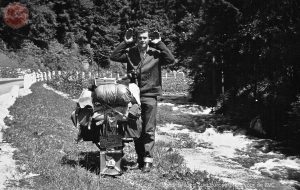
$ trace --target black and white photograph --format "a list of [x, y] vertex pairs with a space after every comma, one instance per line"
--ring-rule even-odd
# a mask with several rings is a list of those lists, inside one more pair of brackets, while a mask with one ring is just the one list
[[201, 190], [300, 190], [300, 0], [80, 0], [0, 0], [0, 190]]

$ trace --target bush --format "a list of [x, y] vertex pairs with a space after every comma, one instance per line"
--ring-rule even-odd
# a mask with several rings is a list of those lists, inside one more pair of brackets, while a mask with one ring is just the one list
[[63, 92], [68, 94], [73, 98], [78, 98], [84, 88], [88, 88], [91, 83], [91, 81], [90, 80], [86, 78], [82, 78], [82, 77], [79, 73], [78, 77], [76, 77], [77, 75], [76, 71], [73, 71], [69, 72], [64, 72], [60, 75], [56, 75], [52, 80], [48, 81], [47, 80], [47, 84], [55, 89]]
[[162, 81], [162, 89], [164, 94], [187, 94], [189, 89], [189, 85], [190, 85], [191, 81], [190, 79], [181, 77], [176, 77], [178, 78], [163, 78]]
[[14, 68], [7, 67], [4, 67], [0, 68], [0, 78], [17, 78], [19, 75], [16, 69]]

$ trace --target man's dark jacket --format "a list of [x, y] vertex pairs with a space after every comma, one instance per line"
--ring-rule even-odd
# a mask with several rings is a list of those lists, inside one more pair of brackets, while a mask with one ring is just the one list
[[137, 46], [131, 47], [127, 44], [125, 42], [121, 42], [115, 49], [110, 57], [111, 61], [122, 62], [127, 63], [127, 73], [134, 69], [132, 65], [137, 69], [138, 75], [138, 84], [140, 88], [141, 92], [141, 96], [160, 96], [162, 93], [161, 70], [161, 65], [171, 64], [175, 61], [174, 57], [170, 51], [162, 41], [161, 41], [149, 48], [144, 57], [145, 58], [141, 58], [139, 50]]

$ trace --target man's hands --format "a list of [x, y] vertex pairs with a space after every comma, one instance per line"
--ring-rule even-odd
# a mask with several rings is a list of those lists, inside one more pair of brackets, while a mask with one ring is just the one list
[[[129, 28], [126, 32], [124, 37], [124, 41], [128, 44], [133, 43], [134, 41], [134, 32], [132, 28]], [[155, 33], [154, 31], [150, 40], [150, 43], [155, 44], [156, 44], [161, 41], [161, 37], [159, 32], [157, 31], [155, 31]]]
[[133, 30], [134, 29], [130, 28], [126, 31], [124, 39], [127, 44], [129, 44], [133, 42], [134, 41], [133, 36]]
[[153, 34], [153, 36], [151, 40], [151, 43], [156, 44], [161, 41], [161, 37], [158, 31], [155, 31]]

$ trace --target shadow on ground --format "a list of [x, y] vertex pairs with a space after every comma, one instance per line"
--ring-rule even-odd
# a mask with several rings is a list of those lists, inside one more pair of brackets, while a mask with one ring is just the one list
[[89, 171], [98, 175], [100, 170], [100, 155], [99, 151], [94, 151], [90, 152], [80, 152], [78, 156], [77, 157], [78, 159], [69, 158], [71, 157], [68, 155], [63, 156], [61, 162], [62, 165], [68, 165], [72, 167], [79, 166], [84, 168]]
[[[73, 159], [68, 155], [63, 156], [61, 160], [61, 164], [64, 165], [68, 165], [72, 167], [79, 166], [86, 169], [87, 170], [98, 175], [99, 175], [100, 171], [100, 152], [98, 151], [92, 151], [90, 152], [80, 152], [78, 156], [76, 157], [79, 159]], [[123, 158], [121, 161], [121, 167], [123, 171], [127, 171], [129, 167], [133, 166], [135, 163], [127, 160]]]

